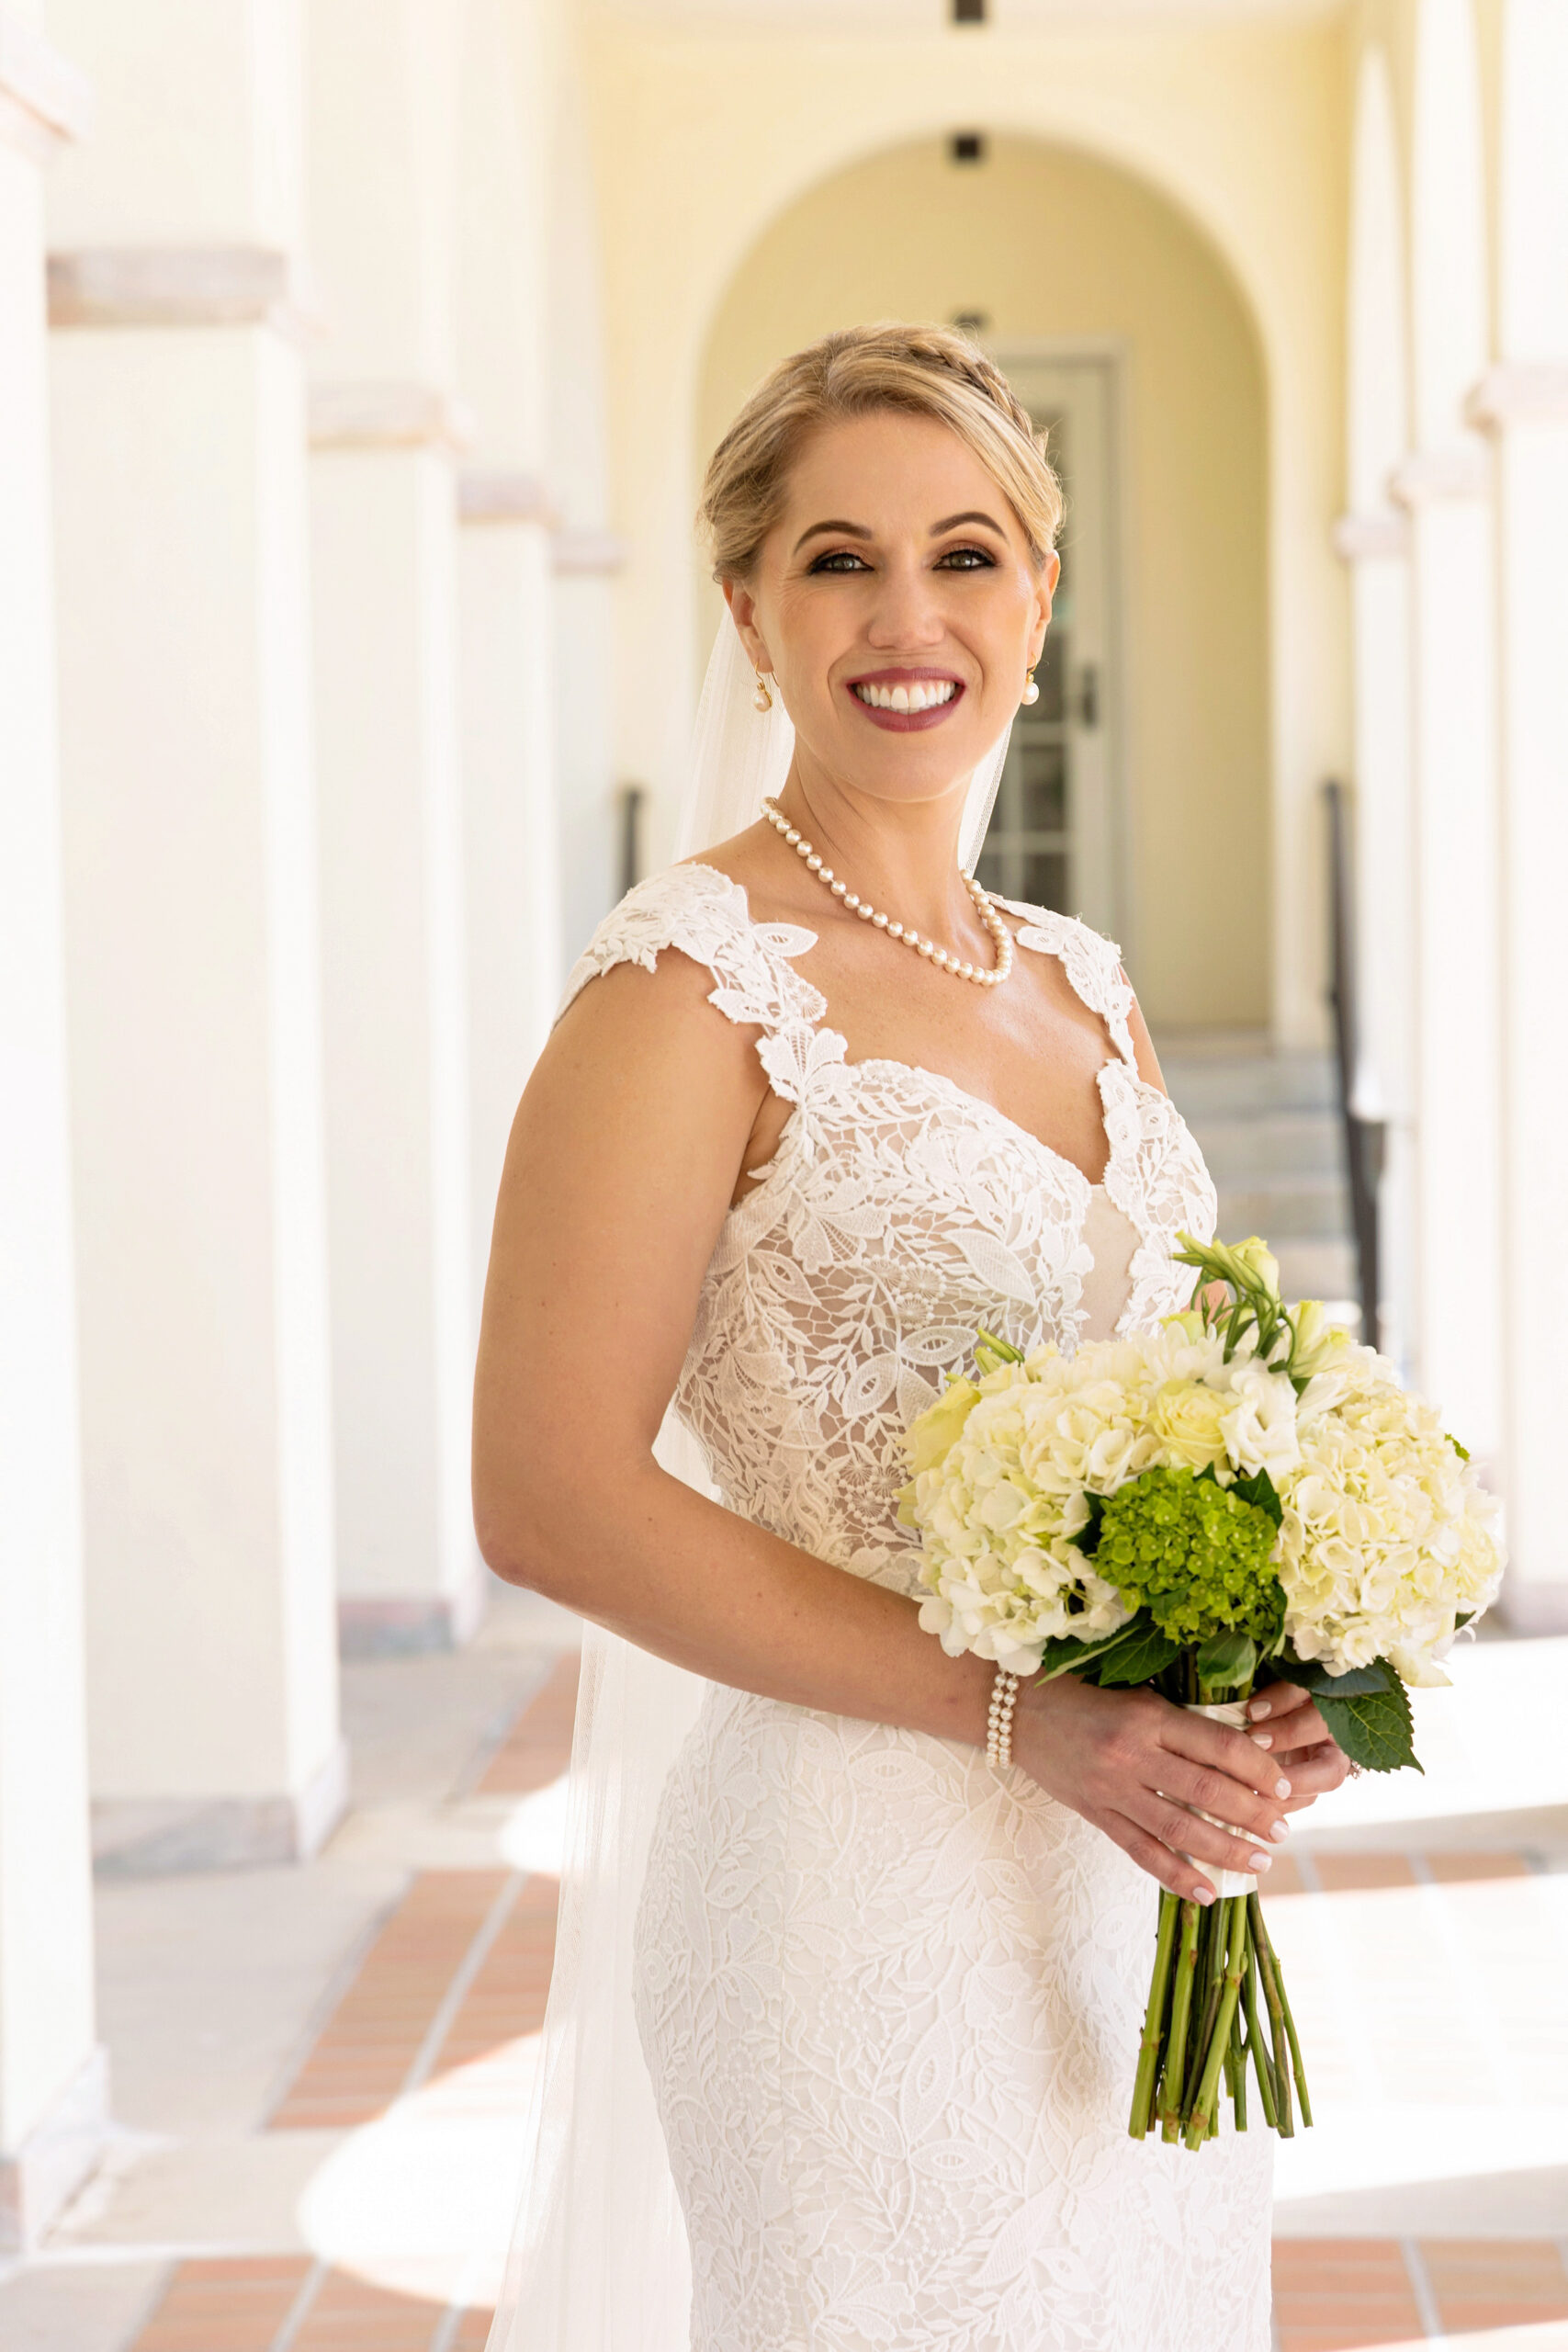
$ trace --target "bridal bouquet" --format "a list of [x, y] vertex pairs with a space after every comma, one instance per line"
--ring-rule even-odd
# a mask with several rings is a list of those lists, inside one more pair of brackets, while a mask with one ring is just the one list
[[[1021, 1676], [1078, 1675], [1103, 1687], [1145, 1686], [1240, 1728], [1258, 1678], [1305, 1686], [1341, 1750], [1365, 1770], [1417, 1769], [1406, 1687], [1446, 1682], [1439, 1662], [1459, 1630], [1492, 1600], [1503, 1572], [1490, 1499], [1432, 1409], [1402, 1389], [1392, 1364], [1329, 1323], [1316, 1302], [1281, 1303], [1276, 1261], [1259, 1240], [1204, 1247], [1184, 1233], [1177, 1261], [1197, 1269], [1193, 1306], [1149, 1335], [1029, 1354], [981, 1331], [975, 1379], [960, 1378], [910, 1426], [903, 1517], [923, 1538], [921, 1623], [954, 1656], [969, 1650]], [[1217, 2132], [1222, 2077], [1239, 2129], [1247, 2129], [1247, 2067], [1253, 2068], [1267, 2124], [1287, 2137], [1312, 2118], [1297, 2034], [1252, 1877], [1208, 1871], [1218, 1895], [1208, 1906], [1161, 1892], [1154, 1969], [1129, 2126], [1196, 2149]]]

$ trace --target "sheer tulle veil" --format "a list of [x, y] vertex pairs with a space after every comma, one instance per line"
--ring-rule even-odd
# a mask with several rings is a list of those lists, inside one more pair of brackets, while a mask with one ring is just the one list
[[[685, 2235], [633, 2015], [632, 1932], [659, 1792], [704, 1697], [705, 1683], [591, 1624], [586, 1626], [568, 1797], [557, 1953], [528, 2126], [519, 2216], [488, 2352], [687, 2352], [691, 2278]], [[764, 797], [783, 788], [794, 751], [794, 729], [778, 695], [767, 715], [753, 708], [755, 680], [734, 628], [722, 619], [699, 707], [692, 763], [675, 842], [678, 859], [701, 852], [755, 822]], [[1005, 733], [973, 777], [961, 831], [960, 858], [972, 867], [985, 836], [1007, 748]], [[705, 1492], [713, 1491], [701, 1449], [671, 1410], [656, 1448], [663, 1466]]]

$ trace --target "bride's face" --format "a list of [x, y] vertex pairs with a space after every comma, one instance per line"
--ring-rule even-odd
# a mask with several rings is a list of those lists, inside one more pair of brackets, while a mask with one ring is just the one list
[[942, 796], [968, 775], [1009, 724], [1043, 642], [1059, 562], [1054, 553], [1036, 570], [1019, 519], [997, 481], [959, 436], [936, 420], [886, 410], [824, 427], [807, 441], [791, 474], [784, 511], [764, 544], [750, 581], [725, 584], [733, 614], [754, 665], [774, 676], [795, 729], [799, 753], [836, 777], [876, 797], [912, 802]]

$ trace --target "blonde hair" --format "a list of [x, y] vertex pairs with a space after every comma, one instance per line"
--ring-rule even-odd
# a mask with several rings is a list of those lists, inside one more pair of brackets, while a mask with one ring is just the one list
[[1045, 455], [1045, 442], [998, 368], [969, 337], [942, 326], [886, 322], [837, 332], [777, 364], [753, 393], [715, 450], [705, 473], [699, 518], [713, 552], [715, 580], [747, 579], [784, 505], [789, 473], [809, 435], [822, 424], [885, 410], [930, 417], [953, 430], [989, 472], [1019, 516], [1035, 566], [1043, 565], [1060, 526], [1065, 504], [1059, 481]]

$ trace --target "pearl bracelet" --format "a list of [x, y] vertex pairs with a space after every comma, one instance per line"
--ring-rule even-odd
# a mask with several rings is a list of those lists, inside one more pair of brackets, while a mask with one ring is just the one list
[[993, 1687], [987, 1719], [987, 1762], [998, 1770], [1008, 1770], [1011, 1764], [1011, 1727], [1020, 1679], [1006, 1669], [998, 1668]]

